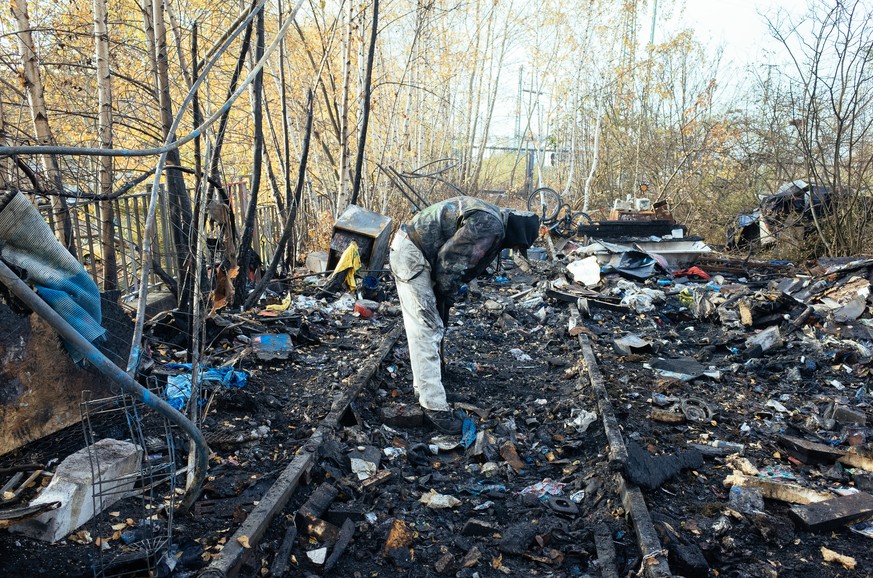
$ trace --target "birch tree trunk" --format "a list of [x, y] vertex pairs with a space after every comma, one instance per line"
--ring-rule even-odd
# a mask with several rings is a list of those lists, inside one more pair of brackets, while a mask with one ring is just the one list
[[599, 160], [600, 146], [600, 132], [603, 115], [603, 104], [599, 103], [597, 111], [597, 117], [594, 132], [594, 137], [591, 166], [588, 176], [585, 182], [583, 197], [583, 206], [582, 211], [587, 213], [589, 209], [589, 205], [591, 185], [596, 171]]
[[342, 72], [340, 135], [339, 186], [336, 204], [336, 218], [344, 211], [348, 195], [349, 155], [349, 144], [350, 134], [348, 113], [351, 69], [351, 49], [353, 25], [353, 0], [345, 0], [348, 4], [346, 30], [343, 41], [342, 52], [343, 63]]
[[[0, 159], [0, 190], [4, 190], [9, 186], [11, 177], [11, 160], [7, 155]], [[0, 146], [8, 146], [9, 144], [7, 137], [5, 117], [2, 99], [0, 99]]]
[[[29, 102], [32, 120], [39, 145], [51, 145], [55, 142], [50, 126], [44, 96], [44, 89], [38, 66], [38, 60], [32, 36], [26, 0], [12, 0], [10, 4], [12, 13], [15, 19], [18, 45], [23, 71], [22, 77]], [[59, 195], [51, 195], [51, 222], [57, 238], [70, 252], [74, 253], [72, 225], [68, 208], [65, 199]], [[42, 164], [54, 190], [59, 193], [64, 190], [57, 156], [50, 154], [42, 155]]]
[[[483, 133], [474, 169], [474, 173], [472, 182], [474, 191], [479, 190], [479, 182], [484, 155], [490, 132], [490, 127], [497, 98], [503, 64], [506, 53], [506, 44], [509, 33], [509, 28], [510, 22], [508, 17], [503, 32], [496, 67], [496, 76], [493, 80], [493, 90], [489, 90], [489, 96], [487, 104], [487, 111], [483, 126]], [[510, 12], [512, 8], [512, 4], [510, 2]]]
[[[109, 65], [109, 45], [107, 7], [106, 0], [94, 0], [93, 5], [98, 101], [98, 122], [99, 142], [101, 148], [112, 148], [112, 102], [111, 81]], [[104, 201], [100, 204], [103, 265], [103, 291], [112, 291], [118, 288], [117, 269], [115, 246], [114, 201]], [[113, 175], [113, 158], [107, 155], [99, 158], [99, 195], [108, 195], [112, 193]]]

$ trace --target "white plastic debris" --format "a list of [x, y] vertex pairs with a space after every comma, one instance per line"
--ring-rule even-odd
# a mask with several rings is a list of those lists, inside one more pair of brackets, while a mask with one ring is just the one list
[[429, 444], [433, 453], [437, 453], [440, 451], [450, 451], [456, 448], [460, 445], [458, 436], [446, 435], [441, 435], [432, 437]]
[[325, 561], [327, 553], [327, 547], [323, 547], [313, 550], [307, 551], [306, 554], [309, 559], [315, 564], [322, 565]]
[[773, 398], [766, 403], [766, 407], [772, 408], [778, 412], [783, 413], [787, 413], [789, 412], [788, 408], [778, 401]]
[[524, 353], [521, 349], [517, 348], [509, 349], [509, 353], [518, 361], [523, 362], [530, 361], [533, 359], [528, 354]]
[[571, 411], [571, 419], [567, 425], [574, 428], [580, 433], [587, 431], [588, 427], [597, 420], [597, 414], [584, 409], [574, 408]]
[[666, 294], [662, 291], [641, 287], [635, 283], [622, 279], [617, 282], [615, 288], [623, 294], [621, 304], [626, 305], [638, 313], [646, 313], [655, 310], [655, 303], [665, 302], [666, 298]]
[[390, 461], [398, 457], [406, 454], [406, 450], [403, 448], [391, 447], [387, 447], [382, 450], [384, 454]]
[[462, 503], [461, 501], [453, 496], [438, 493], [437, 491], [433, 489], [422, 495], [419, 502], [432, 509], [444, 509], [456, 507]]
[[360, 458], [351, 458], [350, 461], [352, 470], [357, 476], [359, 480], [365, 480], [375, 474], [377, 470], [377, 464]]
[[356, 300], [354, 296], [348, 293], [346, 293], [329, 306], [333, 311], [351, 311], [354, 307]]
[[583, 259], [575, 261], [567, 265], [567, 269], [573, 278], [575, 282], [584, 284], [588, 287], [596, 286], [600, 281], [600, 266], [598, 262], [597, 257], [592, 255]]

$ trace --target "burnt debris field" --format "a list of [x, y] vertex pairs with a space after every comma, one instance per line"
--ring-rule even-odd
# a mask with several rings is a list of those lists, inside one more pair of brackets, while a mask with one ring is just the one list
[[[4, 532], [0, 533], [0, 565], [7, 576], [280, 576], [818, 576], [866, 576], [870, 565], [873, 470], [868, 437], [871, 329], [867, 302], [873, 261], [820, 262], [810, 269], [708, 257], [683, 276], [654, 275], [643, 281], [606, 273], [593, 288], [574, 281], [563, 259], [523, 263], [525, 271], [504, 259], [504, 269], [470, 284], [450, 319], [444, 380], [451, 404], [465, 418], [462, 436], [442, 436], [426, 423], [412, 390], [409, 357], [393, 287], [384, 278], [371, 302], [323, 292], [314, 278], [296, 281], [287, 298], [249, 314], [219, 313], [207, 326], [209, 366], [235, 368], [244, 383], [205, 384], [200, 407], [204, 436], [210, 448], [208, 477], [189, 512], [176, 511], [185, 483], [188, 449], [185, 437], [143, 411], [134, 436], [118, 408], [93, 403], [84, 410], [87, 427], [73, 426], [3, 456]], [[150, 477], [140, 475], [94, 518], [51, 545], [20, 533], [8, 514], [50, 483], [60, 461], [84, 446], [88, 436], [136, 443], [139, 434], [156, 465]], [[163, 394], [183, 373], [160, 319], [150, 326], [151, 388]], [[168, 480], [159, 466], [171, 461], [175, 472]], [[95, 486], [96, 501], [113, 494]]]

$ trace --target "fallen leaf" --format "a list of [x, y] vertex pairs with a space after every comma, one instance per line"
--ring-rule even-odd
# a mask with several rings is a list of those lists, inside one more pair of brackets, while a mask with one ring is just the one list
[[507, 441], [500, 447], [500, 456], [517, 472], [524, 468], [525, 465], [518, 456], [516, 448], [512, 442]]
[[243, 548], [248, 549], [251, 547], [249, 541], [249, 537], [245, 535], [244, 535], [237, 538], [238, 543], [239, 543]]
[[843, 555], [838, 553], [823, 546], [820, 549], [825, 562], [835, 562], [841, 564], [846, 570], [854, 570], [856, 566], [856, 559], [850, 556]]

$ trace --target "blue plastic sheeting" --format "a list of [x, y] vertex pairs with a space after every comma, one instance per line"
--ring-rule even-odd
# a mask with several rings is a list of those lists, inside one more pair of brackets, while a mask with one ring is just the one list
[[760, 212], [756, 211], [752, 213], [743, 214], [739, 214], [736, 218], [737, 226], [741, 228], [746, 227], [755, 223], [759, 220], [760, 216]]
[[[104, 338], [105, 330], [101, 325], [102, 320], [99, 288], [75, 258], [58, 242], [51, 229], [30, 201], [20, 194], [16, 194], [0, 214], [0, 255], [6, 262], [23, 271], [22, 279], [35, 289], [41, 298], [91, 343]], [[77, 363], [84, 358], [80, 353], [67, 345], [68, 350]]]
[[[200, 375], [200, 383], [204, 385], [217, 384], [229, 388], [242, 388], [247, 385], [248, 373], [244, 371], [237, 371], [230, 367], [212, 368], [202, 367]], [[192, 377], [190, 373], [168, 377], [168, 384], [164, 395], [168, 403], [176, 409], [182, 411], [191, 395]], [[162, 366], [166, 369], [184, 369], [190, 372], [192, 368], [191, 364], [172, 363]]]
[[467, 417], [463, 420], [462, 437], [460, 443], [464, 448], [468, 448], [476, 441], [477, 435], [475, 424], [471, 418]]

